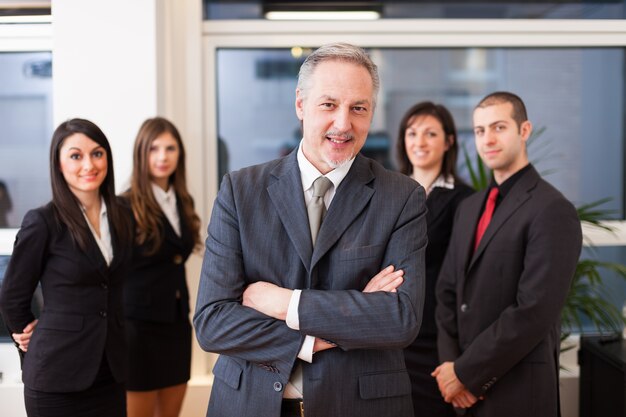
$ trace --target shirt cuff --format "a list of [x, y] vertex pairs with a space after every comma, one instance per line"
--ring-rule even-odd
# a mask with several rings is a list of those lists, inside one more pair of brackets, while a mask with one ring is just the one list
[[315, 340], [314, 336], [307, 335], [298, 354], [298, 358], [309, 363], [313, 363], [313, 352]]
[[286, 323], [288, 327], [294, 330], [300, 330], [299, 325], [299, 317], [298, 310], [300, 297], [302, 290], [294, 289], [289, 303], [288, 308], [286, 319]]

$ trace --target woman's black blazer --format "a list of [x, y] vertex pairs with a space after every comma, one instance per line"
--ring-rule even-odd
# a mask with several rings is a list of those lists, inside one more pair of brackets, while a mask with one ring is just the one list
[[455, 214], [458, 207], [463, 200], [474, 192], [472, 188], [457, 179], [454, 189], [439, 187], [434, 188], [428, 196], [426, 202], [427, 210], [427, 226], [428, 244], [425, 255], [426, 265], [426, 292], [423, 318], [418, 339], [423, 337], [434, 338], [437, 331], [435, 320], [435, 307], [436, 303], [435, 288], [438, 275], [444, 260], [449, 243]]
[[41, 283], [44, 305], [22, 364], [22, 378], [25, 385], [31, 389], [49, 392], [72, 392], [84, 390], [94, 382], [105, 353], [115, 381], [124, 382], [126, 375], [126, 351], [122, 304], [122, 283], [127, 275], [130, 258], [130, 247], [118, 241], [111, 226], [114, 256], [111, 265], [107, 265], [92, 235], [85, 253], [74, 243], [66, 225], [58, 223], [54, 216], [52, 203], [43, 207], [29, 211], [25, 216], [18, 234], [0, 293], [0, 311], [6, 324], [12, 332], [21, 333], [26, 325], [34, 319], [31, 309], [31, 300], [37, 285]]
[[148, 248], [147, 244], [134, 245], [133, 250], [131, 271], [125, 283], [124, 296], [125, 316], [130, 319], [158, 322], [174, 322], [178, 314], [187, 315], [189, 311], [189, 294], [186, 282], [185, 263], [194, 247], [194, 239], [183, 219], [181, 208], [179, 204], [178, 210], [181, 221], [181, 232], [182, 236], [178, 236], [163, 214], [160, 221], [164, 236], [163, 243], [154, 254], [147, 255]]

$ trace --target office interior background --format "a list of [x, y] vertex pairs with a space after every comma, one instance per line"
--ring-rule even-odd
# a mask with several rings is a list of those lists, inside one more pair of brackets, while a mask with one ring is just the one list
[[[418, 101], [431, 100], [449, 107], [457, 123], [460, 144], [473, 159], [475, 154], [471, 122], [472, 108], [483, 95], [496, 90], [516, 91], [527, 103], [531, 121], [540, 133], [529, 148], [530, 159], [549, 182], [558, 187], [576, 206], [609, 197], [603, 208], [610, 211], [605, 221], [616, 230], [614, 234], [586, 228], [586, 256], [626, 264], [625, 184], [624, 180], [626, 123], [626, 1], [489, 1], [473, 3], [446, 1], [292, 1], [110, 0], [0, 1], [0, 220], [7, 219], [0, 227], [0, 281], [8, 260], [15, 235], [25, 212], [50, 200], [48, 152], [54, 127], [71, 116], [90, 119], [101, 127], [112, 144], [118, 193], [126, 189], [131, 171], [133, 139], [144, 118], [160, 115], [170, 118], [180, 129], [187, 149], [188, 181], [205, 229], [220, 180], [225, 172], [278, 157], [296, 147], [302, 134], [294, 109], [294, 92], [298, 68], [308, 53], [325, 42], [346, 41], [366, 48], [380, 68], [381, 82], [378, 105], [364, 152], [394, 170], [398, 122], [407, 108]], [[2, 324], [0, 331], [0, 415], [23, 416], [18, 357]], [[191, 383], [182, 416], [205, 415], [214, 356], [194, 347]], [[292, 10], [304, 5], [319, 10], [340, 6], [379, 13], [376, 20], [334, 20], [327, 16], [310, 21], [268, 20], [266, 12]], [[578, 417], [578, 372], [575, 356], [570, 355], [562, 375], [564, 417]], [[603, 275], [608, 299], [621, 310], [626, 301], [626, 281], [608, 272]], [[198, 253], [187, 263], [189, 287], [194, 301], [202, 254]], [[458, 170], [467, 177], [467, 168], [460, 157]]]

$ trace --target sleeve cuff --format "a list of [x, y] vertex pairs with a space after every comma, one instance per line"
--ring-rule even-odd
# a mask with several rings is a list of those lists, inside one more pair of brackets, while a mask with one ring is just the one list
[[309, 363], [313, 363], [313, 352], [315, 340], [315, 337], [307, 335], [298, 354], [298, 358]]
[[298, 312], [299, 302], [302, 290], [294, 289], [288, 307], [287, 315], [286, 319], [286, 323], [288, 327], [294, 330], [300, 330], [299, 323], [299, 316]]

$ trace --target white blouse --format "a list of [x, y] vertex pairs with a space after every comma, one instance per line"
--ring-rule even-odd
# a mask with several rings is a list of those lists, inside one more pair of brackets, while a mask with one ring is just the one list
[[87, 217], [85, 208], [81, 205], [81, 210], [89, 228], [108, 266], [110, 265], [113, 259], [113, 252], [110, 229], [107, 214], [107, 208], [104, 199], [101, 197], [100, 218], [100, 237], [96, 232], [93, 226]]
[[166, 192], [156, 184], [152, 183], [152, 189], [156, 200], [164, 214], [178, 236], [181, 237], [181, 230], [180, 219], [177, 206], [177, 200], [174, 188], [170, 186]]

